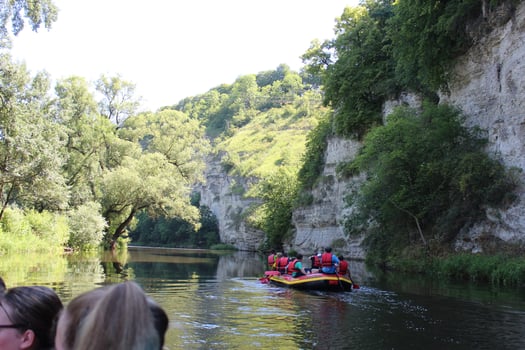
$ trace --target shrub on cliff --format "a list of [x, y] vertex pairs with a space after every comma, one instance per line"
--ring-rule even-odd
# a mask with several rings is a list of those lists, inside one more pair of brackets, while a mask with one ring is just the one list
[[375, 229], [367, 238], [372, 249], [378, 251], [378, 259], [387, 259], [389, 255], [398, 253], [405, 246], [420, 242], [425, 246], [429, 240], [445, 243], [452, 240], [461, 228], [483, 218], [485, 207], [502, 205], [512, 200], [515, 185], [504, 166], [483, 151], [487, 141], [481, 129], [463, 127], [464, 116], [454, 107], [425, 104], [421, 113], [409, 108], [400, 108], [390, 115], [385, 126], [375, 128], [365, 138], [362, 150], [355, 160], [353, 166], [369, 175], [349, 204], [357, 208], [346, 222], [346, 230], [351, 233], [373, 225]]

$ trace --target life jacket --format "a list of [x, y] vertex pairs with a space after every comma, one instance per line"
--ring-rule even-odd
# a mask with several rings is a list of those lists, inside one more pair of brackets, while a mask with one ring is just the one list
[[320, 259], [318, 255], [314, 255], [312, 261], [312, 267], [315, 268], [319, 268], [321, 267], [321, 263]]
[[288, 262], [288, 258], [286, 257], [280, 257], [276, 262], [276, 267], [277, 271], [282, 272], [284, 272], [286, 265], [287, 267]]
[[298, 259], [293, 259], [287, 266], [287, 273], [290, 274], [294, 273], [295, 272], [300, 272], [300, 270], [295, 267], [295, 266], [298, 261]]
[[341, 260], [339, 264], [339, 274], [342, 275], [346, 275], [348, 271], [348, 265], [349, 265], [347, 261], [345, 260]]
[[273, 267], [274, 262], [275, 264], [275, 259], [276, 255], [274, 254], [270, 254], [267, 259], [268, 265], [269, 267]]
[[331, 267], [333, 266], [332, 259], [332, 254], [330, 253], [325, 252], [324, 254], [323, 252], [321, 259], [321, 263], [322, 267]]

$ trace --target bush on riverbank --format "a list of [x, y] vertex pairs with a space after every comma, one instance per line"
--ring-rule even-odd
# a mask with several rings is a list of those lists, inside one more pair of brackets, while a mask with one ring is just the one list
[[62, 251], [65, 244], [69, 238], [69, 232], [68, 221], [66, 217], [55, 213], [51, 213], [47, 211], [39, 212], [32, 210], [23, 210], [16, 208], [6, 208], [5, 212], [0, 221], [0, 253], [17, 252], [47, 252]]
[[461, 280], [467, 280], [472, 282], [487, 283], [508, 286], [519, 286], [525, 283], [525, 259], [520, 257], [508, 256], [501, 254], [496, 255], [470, 254], [463, 253], [444, 258], [434, 259], [432, 270], [439, 275], [450, 279]]
[[406, 254], [402, 257], [395, 257], [388, 266], [388, 268], [396, 271], [423, 274], [440, 279], [454, 280], [459, 281], [467, 281], [477, 283], [487, 283], [495, 285], [510, 286], [520, 286], [525, 284], [525, 258], [510, 253], [484, 254], [458, 253], [444, 253], [436, 254], [436, 252], [431, 253], [423, 248], [412, 247], [410, 254]]

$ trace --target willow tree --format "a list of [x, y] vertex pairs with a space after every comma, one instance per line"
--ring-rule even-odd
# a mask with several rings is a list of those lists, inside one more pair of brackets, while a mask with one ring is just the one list
[[112, 245], [125, 232], [137, 213], [144, 210], [151, 216], [179, 217], [198, 225], [198, 209], [190, 204], [191, 191], [196, 182], [202, 179], [201, 175], [204, 168], [204, 158], [209, 146], [207, 141], [203, 136], [204, 130], [197, 121], [189, 118], [183, 113], [171, 110], [165, 110], [154, 114], [148, 113], [132, 117], [126, 120], [119, 132], [122, 142], [128, 142], [136, 147], [136, 155], [123, 157], [119, 165], [104, 172], [98, 192], [103, 214], [109, 225], [108, 237]]
[[41, 210], [57, 210], [66, 208], [68, 191], [61, 170], [65, 160], [65, 156], [62, 150], [65, 140], [65, 133], [63, 128], [55, 119], [48, 94], [49, 86], [49, 79], [45, 73], [39, 73], [32, 78], [28, 73], [25, 66], [12, 62], [9, 55], [0, 55], [0, 115], [0, 203], [1, 207], [0, 218], [6, 205], [15, 203], [23, 207]]
[[51, 28], [52, 23], [57, 20], [58, 9], [51, 0], [0, 0], [0, 48], [5, 47], [10, 45], [9, 34], [9, 26], [15, 35], [22, 31], [27, 20], [33, 31], [37, 31], [43, 24], [47, 29]]
[[95, 82], [96, 90], [103, 96], [99, 102], [100, 114], [106, 117], [120, 128], [122, 122], [129, 117], [135, 114], [140, 104], [140, 98], [135, 96], [135, 84], [129, 81], [123, 80], [121, 76], [107, 77], [103, 75]]

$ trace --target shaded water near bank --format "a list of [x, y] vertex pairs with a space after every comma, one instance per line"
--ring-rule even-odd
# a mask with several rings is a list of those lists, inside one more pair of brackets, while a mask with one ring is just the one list
[[361, 288], [349, 293], [304, 292], [277, 287], [258, 282], [265, 268], [265, 257], [252, 253], [232, 253], [173, 249], [131, 248], [126, 254], [83, 257], [66, 255], [57, 257], [16, 255], [0, 257], [0, 274], [10, 287], [18, 285], [41, 284], [54, 288], [66, 303], [81, 292], [103, 285], [134, 279], [168, 312], [170, 323], [166, 341], [166, 349], [248, 349], [252, 348], [309, 349], [513, 349], [525, 348], [523, 333], [525, 321], [525, 295], [522, 289], [500, 289], [469, 284], [447, 284], [390, 274], [384, 275], [369, 271], [362, 263], [350, 262], [354, 278]]

